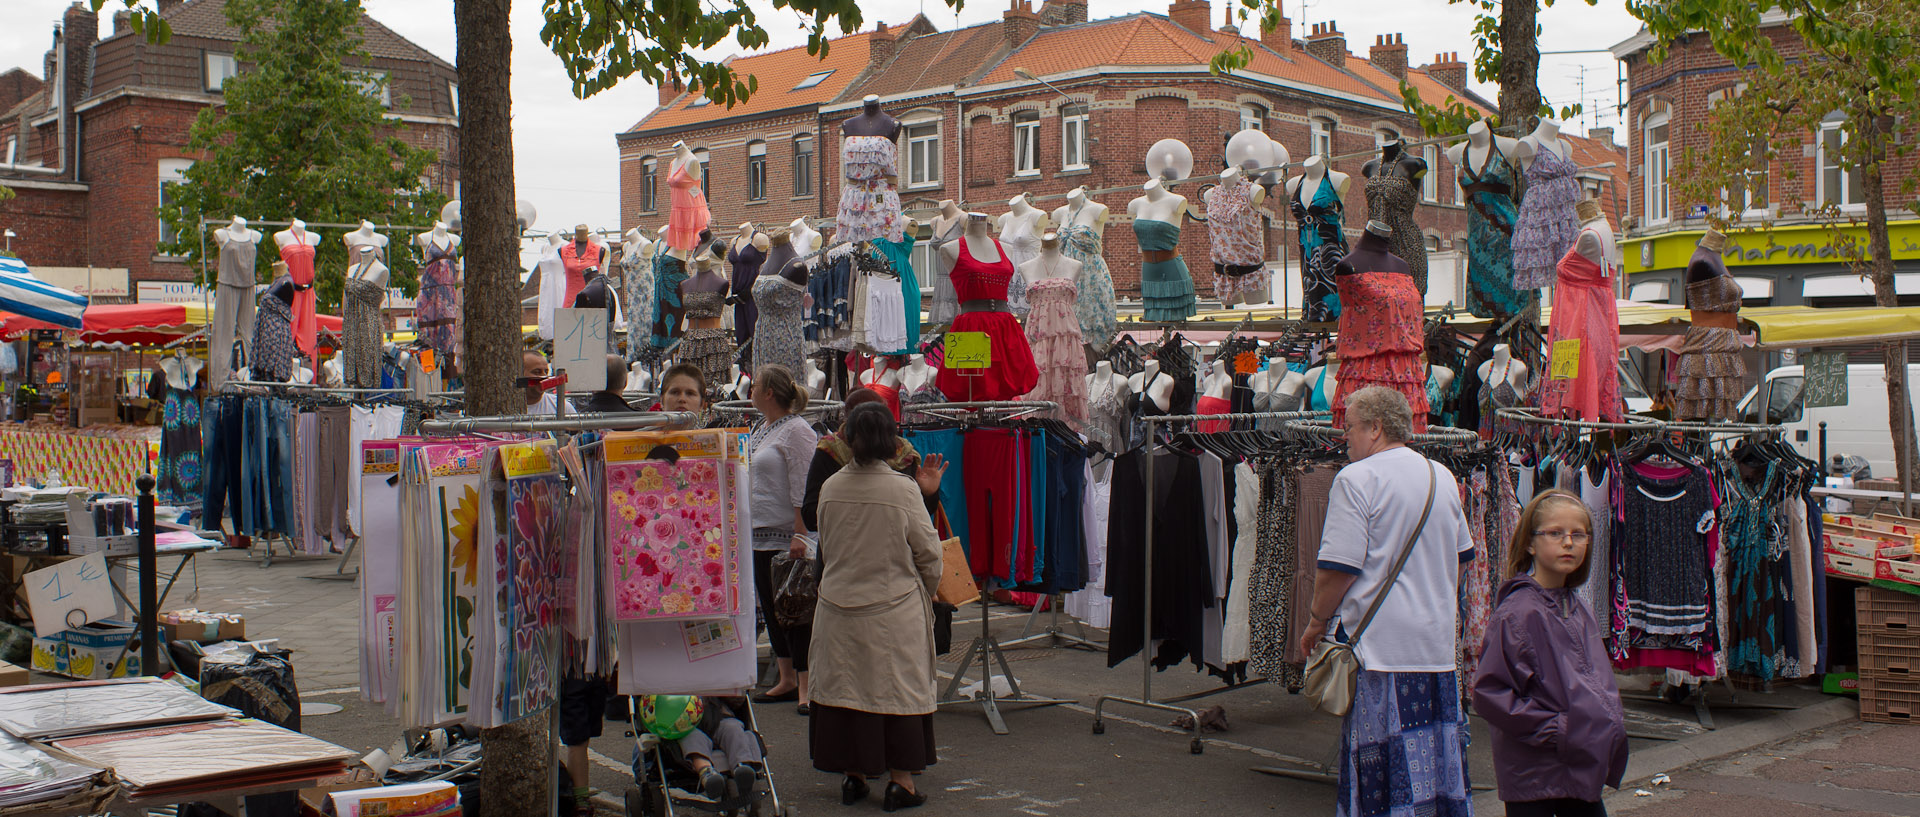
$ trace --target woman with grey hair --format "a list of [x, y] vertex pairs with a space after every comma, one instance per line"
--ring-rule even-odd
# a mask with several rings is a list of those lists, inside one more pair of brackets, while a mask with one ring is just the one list
[[[1345, 401], [1346, 438], [1351, 462], [1334, 479], [1319, 550], [1311, 616], [1300, 645], [1309, 655], [1331, 629], [1334, 639], [1351, 644], [1360, 664], [1353, 702], [1344, 720], [1337, 816], [1346, 817], [1383, 812], [1388, 803], [1414, 813], [1471, 814], [1466, 763], [1468, 730], [1456, 676], [1457, 595], [1459, 576], [1475, 551], [1453, 474], [1406, 445], [1412, 434], [1414, 414], [1405, 396], [1387, 387], [1373, 386], [1354, 391]], [[1402, 549], [1412, 548], [1397, 571]], [[1401, 802], [1410, 791], [1418, 802]]]

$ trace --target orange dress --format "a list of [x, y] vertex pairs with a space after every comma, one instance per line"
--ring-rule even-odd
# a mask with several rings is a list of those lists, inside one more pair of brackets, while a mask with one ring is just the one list
[[698, 242], [700, 234], [707, 229], [711, 221], [711, 216], [699, 176], [676, 164], [668, 170], [667, 182], [670, 189], [671, 203], [667, 233], [665, 240], [669, 247], [685, 252], [691, 250]]
[[1351, 393], [1368, 386], [1383, 385], [1404, 395], [1412, 408], [1414, 432], [1425, 431], [1430, 406], [1426, 391], [1426, 368], [1419, 359], [1424, 347], [1422, 297], [1412, 276], [1400, 272], [1370, 271], [1335, 276], [1342, 310], [1338, 318], [1339, 362], [1336, 392], [1332, 406], [1334, 426], [1344, 427], [1344, 402]]
[[[314, 289], [316, 247], [297, 240], [280, 248], [281, 259], [287, 264], [289, 277], [295, 286], [295, 293], [292, 305], [292, 332], [296, 346], [308, 359], [311, 364], [317, 365], [317, 294]], [[294, 228], [295, 239], [305, 239], [305, 232]]]

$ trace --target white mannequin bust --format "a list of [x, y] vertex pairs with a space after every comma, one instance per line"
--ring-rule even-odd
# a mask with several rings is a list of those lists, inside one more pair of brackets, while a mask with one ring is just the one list
[[339, 387], [345, 383], [342, 359], [340, 355], [335, 355], [322, 364], [321, 371], [323, 383], [329, 387]]
[[1234, 382], [1233, 374], [1229, 371], [1227, 360], [1215, 360], [1212, 365], [1211, 369], [1202, 384], [1202, 395], [1211, 397], [1226, 399], [1230, 397]]
[[350, 256], [357, 255], [358, 248], [365, 246], [372, 246], [383, 255], [389, 243], [389, 238], [376, 232], [375, 226], [371, 221], [363, 219], [357, 229], [343, 235], [342, 240], [349, 250]]
[[1257, 394], [1271, 394], [1281, 398], [1283, 403], [1293, 403], [1304, 395], [1310, 384], [1306, 376], [1287, 368], [1277, 359], [1265, 369], [1250, 376], [1249, 381], [1249, 388]]
[[1052, 222], [1062, 228], [1079, 225], [1091, 228], [1096, 235], [1104, 236], [1104, 231], [1110, 216], [1110, 208], [1106, 205], [1090, 198], [1084, 185], [1075, 188], [1067, 194], [1067, 203], [1053, 211]]
[[730, 370], [730, 381], [726, 388], [726, 396], [732, 399], [749, 399], [750, 376], [737, 365], [733, 365]]
[[444, 222], [436, 221], [432, 230], [417, 234], [415, 238], [415, 242], [423, 252], [431, 248], [437, 248], [443, 251], [451, 251], [459, 246], [461, 242], [461, 237], [450, 232], [448, 225]]
[[174, 356], [163, 358], [159, 364], [164, 373], [169, 386], [176, 389], [191, 390], [195, 380], [206, 364], [200, 359], [186, 356], [181, 352], [177, 352]]
[[292, 220], [290, 227], [275, 234], [274, 238], [277, 246], [284, 247], [297, 243], [301, 243], [310, 246], [317, 246], [321, 241], [321, 236], [307, 231], [305, 223], [298, 218]]
[[1350, 175], [1330, 169], [1325, 158], [1319, 155], [1314, 155], [1303, 161], [1303, 174], [1286, 179], [1286, 188], [1290, 197], [1298, 193], [1304, 203], [1310, 203], [1323, 181], [1331, 181], [1338, 196], [1344, 200], [1348, 193], [1352, 182]]
[[1530, 166], [1540, 150], [1550, 150], [1564, 160], [1572, 156], [1572, 147], [1568, 142], [1560, 137], [1560, 128], [1559, 123], [1543, 118], [1532, 132], [1518, 140], [1514, 146], [1514, 157], [1523, 172]]
[[[1237, 167], [1229, 167], [1220, 174], [1219, 178], [1221, 185], [1231, 185], [1240, 181], [1244, 175], [1241, 169]], [[1252, 205], [1257, 208], [1263, 203], [1266, 194], [1265, 189], [1258, 184], [1254, 184], [1248, 192], [1248, 198]]]
[[770, 238], [766, 234], [759, 231], [753, 222], [747, 222], [740, 225], [740, 232], [732, 243], [732, 249], [737, 252], [750, 245], [764, 254], [771, 246]]
[[911, 394], [924, 388], [933, 381], [937, 373], [935, 369], [925, 361], [924, 355], [914, 354], [909, 356], [908, 363], [901, 371], [900, 385], [903, 393]]
[[357, 280], [370, 280], [383, 290], [387, 289], [390, 275], [389, 268], [379, 260], [379, 248], [371, 244], [364, 244], [356, 247], [356, 257], [349, 272], [350, 277]]
[[860, 374], [859, 381], [861, 386], [879, 385], [898, 390], [901, 384], [900, 372], [891, 364], [887, 358], [877, 358], [873, 366]]
[[651, 391], [652, 380], [650, 371], [643, 363], [635, 362], [629, 365], [628, 391], [635, 391], [646, 392]]
[[1613, 231], [1597, 201], [1589, 199], [1576, 203], [1576, 211], [1581, 220], [1581, 229], [1574, 247], [1576, 252], [1605, 269], [1611, 270], [1619, 265], [1620, 254]]
[[945, 246], [942, 237], [947, 235], [954, 227], [966, 217], [966, 212], [960, 209], [954, 200], [949, 199], [939, 202], [939, 212], [931, 221], [937, 249]]
[[[1310, 369], [1304, 373], [1303, 378], [1309, 391], [1309, 402], [1314, 397], [1322, 397], [1329, 406], [1334, 405], [1334, 397], [1337, 393], [1338, 383], [1339, 362], [1337, 358], [1330, 358], [1327, 363]], [[1324, 372], [1324, 382], [1321, 378]]]
[[[991, 264], [998, 263], [1001, 257], [998, 247], [989, 235], [990, 219], [983, 213], [968, 213], [964, 236], [966, 249], [975, 260]], [[949, 274], [957, 262], [963, 242], [956, 241], [941, 246], [939, 249]]]
[[695, 176], [697, 181], [703, 169], [696, 153], [683, 141], [676, 141], [672, 147], [675, 157], [670, 165], [670, 169], [682, 170]]
[[1025, 193], [1014, 195], [1008, 202], [1010, 210], [997, 219], [998, 230], [1003, 235], [1013, 226], [1018, 223], [1025, 223], [1032, 235], [1038, 235], [1049, 226], [1046, 213], [1032, 206]]
[[1446, 155], [1455, 168], [1467, 168], [1478, 174], [1485, 169], [1495, 146], [1502, 153], [1510, 157], [1514, 155], [1518, 140], [1493, 134], [1485, 120], [1476, 120], [1467, 129], [1468, 140], [1448, 147]]
[[1523, 398], [1529, 393], [1529, 371], [1526, 365], [1513, 357], [1509, 346], [1504, 343], [1494, 346], [1493, 355], [1488, 361], [1481, 364], [1477, 372], [1483, 383], [1490, 388], [1503, 381], [1509, 384], [1517, 394]]
[[1054, 279], [1078, 280], [1078, 276], [1083, 266], [1082, 262], [1065, 256], [1060, 251], [1060, 236], [1054, 232], [1047, 232], [1040, 235], [1041, 249], [1039, 255], [1021, 265], [1018, 270], [1024, 279], [1030, 283]]
[[[1456, 378], [1456, 373], [1451, 369], [1444, 366], [1429, 365], [1430, 376], [1441, 394], [1445, 394]], [[1436, 412], [1439, 407], [1433, 407]]]
[[804, 358], [802, 364], [804, 383], [815, 399], [825, 399], [828, 386], [828, 379], [826, 373], [820, 370], [813, 358]]
[[310, 385], [315, 383], [315, 371], [305, 365], [306, 360], [300, 357], [296, 362], [290, 383], [298, 385]]
[[215, 231], [216, 240], [220, 246], [225, 247], [230, 243], [255, 244], [262, 238], [262, 234], [258, 231], [251, 229], [244, 218], [236, 215], [228, 225]]
[[[1120, 376], [1115, 372], [1110, 361], [1100, 360], [1095, 363], [1093, 372], [1086, 376], [1087, 394], [1089, 401], [1112, 394], [1124, 398], [1132, 393], [1128, 379]], [[1149, 361], [1157, 365], [1157, 362]]]
[[1136, 220], [1150, 220], [1161, 221], [1177, 227], [1182, 226], [1189, 202], [1185, 197], [1168, 191], [1160, 179], [1156, 178], [1147, 182], [1144, 187], [1145, 194], [1130, 201], [1128, 207], [1128, 214]]
[[1147, 360], [1142, 372], [1131, 376], [1128, 380], [1129, 392], [1133, 394], [1141, 394], [1162, 412], [1166, 412], [1170, 406], [1171, 393], [1175, 384], [1173, 378], [1161, 371], [1158, 360]]
[[799, 254], [803, 255], [820, 250], [824, 243], [824, 237], [817, 231], [812, 228], [803, 217], [794, 220], [789, 226], [791, 243]]
[[651, 260], [653, 243], [638, 226], [627, 232], [623, 237], [622, 249], [624, 258], [631, 257], [643, 262]]

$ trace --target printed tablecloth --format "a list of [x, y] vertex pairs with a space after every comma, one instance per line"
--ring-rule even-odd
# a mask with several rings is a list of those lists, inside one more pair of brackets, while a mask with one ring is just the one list
[[14, 464], [14, 480], [41, 482], [57, 469], [64, 483], [127, 496], [137, 496], [136, 479], [148, 471], [149, 457], [157, 455], [158, 441], [145, 438], [141, 431], [129, 432], [125, 429], [91, 430], [9, 425], [0, 425], [0, 459], [11, 459]]

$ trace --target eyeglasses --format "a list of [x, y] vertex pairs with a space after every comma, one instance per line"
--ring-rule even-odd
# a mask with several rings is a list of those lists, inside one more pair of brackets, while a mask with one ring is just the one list
[[1549, 530], [1533, 530], [1532, 535], [1537, 538], [1545, 538], [1570, 541], [1575, 544], [1588, 544], [1591, 539], [1590, 533], [1583, 531]]

